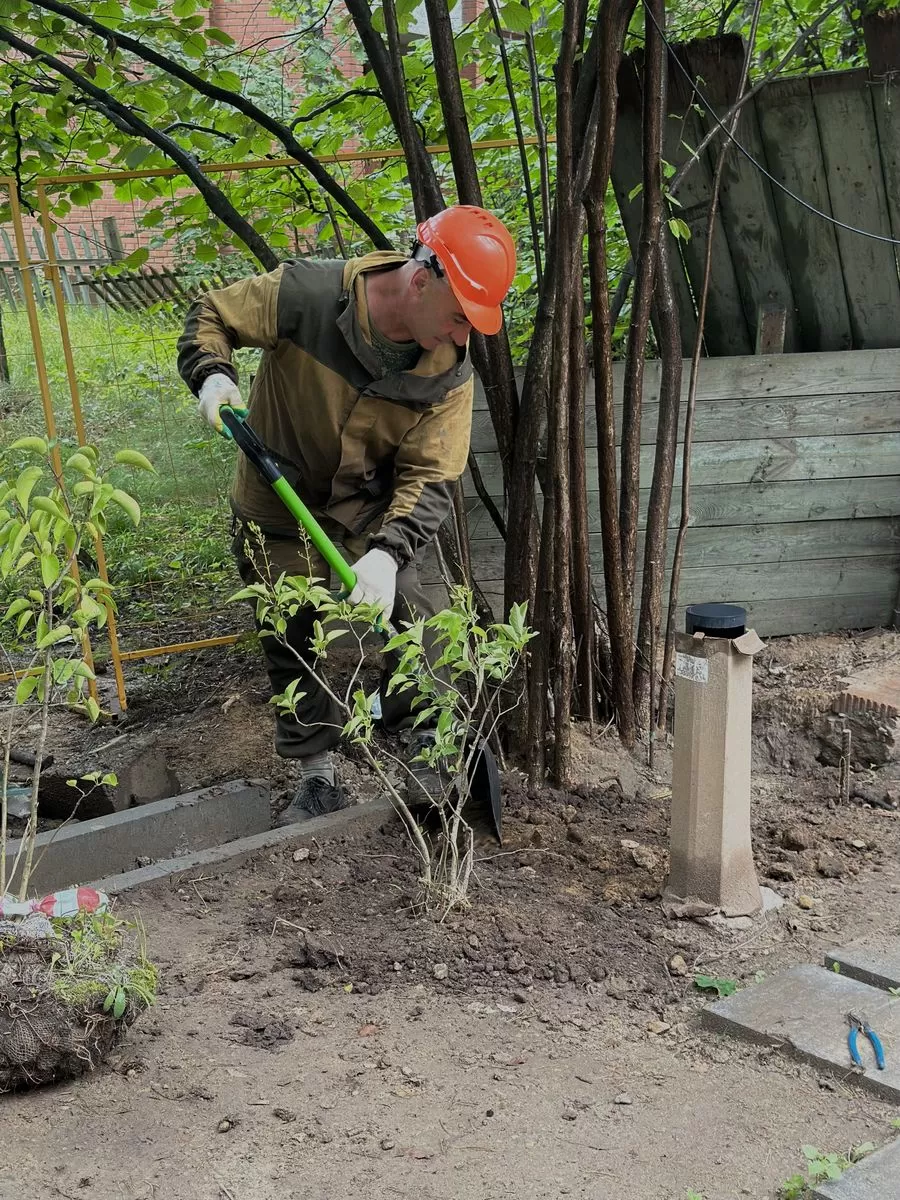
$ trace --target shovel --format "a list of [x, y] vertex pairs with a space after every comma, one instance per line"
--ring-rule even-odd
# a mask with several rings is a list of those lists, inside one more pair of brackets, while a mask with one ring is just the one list
[[[234, 441], [260, 475], [271, 487], [336, 575], [348, 596], [356, 586], [356, 575], [315, 517], [284, 476], [274, 455], [242, 416], [226, 405], [219, 409], [221, 419]], [[468, 762], [469, 806], [484, 813], [498, 841], [502, 845], [502, 821], [500, 780], [496, 760], [487, 742], [481, 739], [477, 754], [466, 756]], [[388, 640], [395, 632], [388, 624], [379, 622], [377, 629]]]

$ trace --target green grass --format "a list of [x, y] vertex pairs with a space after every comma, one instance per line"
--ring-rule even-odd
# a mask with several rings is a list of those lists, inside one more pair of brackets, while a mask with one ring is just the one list
[[[189, 636], [203, 636], [204, 612], [219, 608], [236, 583], [229, 548], [230, 513], [226, 502], [236, 449], [212, 433], [196, 414], [196, 402], [176, 373], [176, 345], [182, 323], [166, 313], [125, 314], [71, 305], [67, 315], [87, 440], [97, 446], [107, 464], [117, 449], [141, 450], [157, 468], [154, 474], [117, 467], [116, 482], [138, 498], [144, 516], [136, 531], [123, 515], [115, 518], [105, 539], [110, 580], [114, 583], [124, 644], [161, 644], [171, 618], [195, 614], [198, 626]], [[12, 380], [0, 386], [0, 473], [12, 472], [20, 463], [18, 455], [2, 452], [16, 437], [44, 432], [45, 425], [34, 352], [26, 314], [3, 311], [3, 326]], [[54, 310], [47, 308], [40, 315], [41, 336], [58, 435], [65, 452], [77, 444], [63, 349]], [[243, 351], [236, 356], [244, 384], [254, 368], [257, 352]], [[229, 618], [239, 629], [240, 614]]]

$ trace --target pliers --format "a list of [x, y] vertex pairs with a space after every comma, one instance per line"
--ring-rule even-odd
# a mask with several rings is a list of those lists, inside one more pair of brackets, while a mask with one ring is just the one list
[[869, 1040], [874, 1050], [877, 1070], [885, 1070], [885, 1059], [884, 1050], [880, 1039], [868, 1023], [866, 1019], [851, 1012], [847, 1014], [846, 1018], [850, 1026], [848, 1038], [848, 1047], [853, 1064], [861, 1069], [864, 1065], [858, 1047], [858, 1035], [861, 1031]]

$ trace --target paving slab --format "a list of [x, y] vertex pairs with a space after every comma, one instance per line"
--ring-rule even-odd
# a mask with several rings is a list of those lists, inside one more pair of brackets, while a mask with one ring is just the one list
[[[786, 970], [703, 1009], [702, 1020], [707, 1027], [755, 1042], [778, 1045], [798, 1057], [845, 1080], [852, 1081], [892, 1101], [900, 1101], [900, 1000], [872, 986], [815, 965], [805, 964]], [[887, 1063], [885, 1070], [877, 1070], [869, 1041], [860, 1037], [860, 1049], [866, 1068], [862, 1071], [852, 1067], [847, 1046], [848, 1025], [845, 1016], [850, 1010], [866, 1017], [883, 1040]]]
[[884, 990], [900, 987], [900, 939], [881, 946], [857, 944], [838, 949], [825, 955], [825, 966], [832, 969], [837, 966], [842, 975], [858, 980]]
[[867, 1157], [844, 1173], [841, 1179], [820, 1184], [812, 1193], [814, 1200], [895, 1200], [900, 1192], [900, 1138]]
[[832, 710], [848, 712], [868, 711], [879, 717], [896, 718], [900, 715], [900, 662], [890, 661], [862, 669], [849, 677], [845, 690], [834, 702]]
[[[269, 830], [271, 819], [268, 784], [261, 781], [238, 780], [85, 821], [77, 822], [37, 835], [31, 889], [45, 892], [73, 886], [137, 867], [140, 858], [155, 860], [188, 854], [255, 833]], [[8, 862], [15, 857], [20, 843], [13, 842], [7, 852]]]

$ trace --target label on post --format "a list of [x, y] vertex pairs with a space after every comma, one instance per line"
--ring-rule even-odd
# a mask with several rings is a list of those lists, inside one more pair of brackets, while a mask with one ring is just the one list
[[707, 659], [676, 652], [675, 659], [675, 676], [698, 683], [707, 683], [709, 678], [709, 665]]

